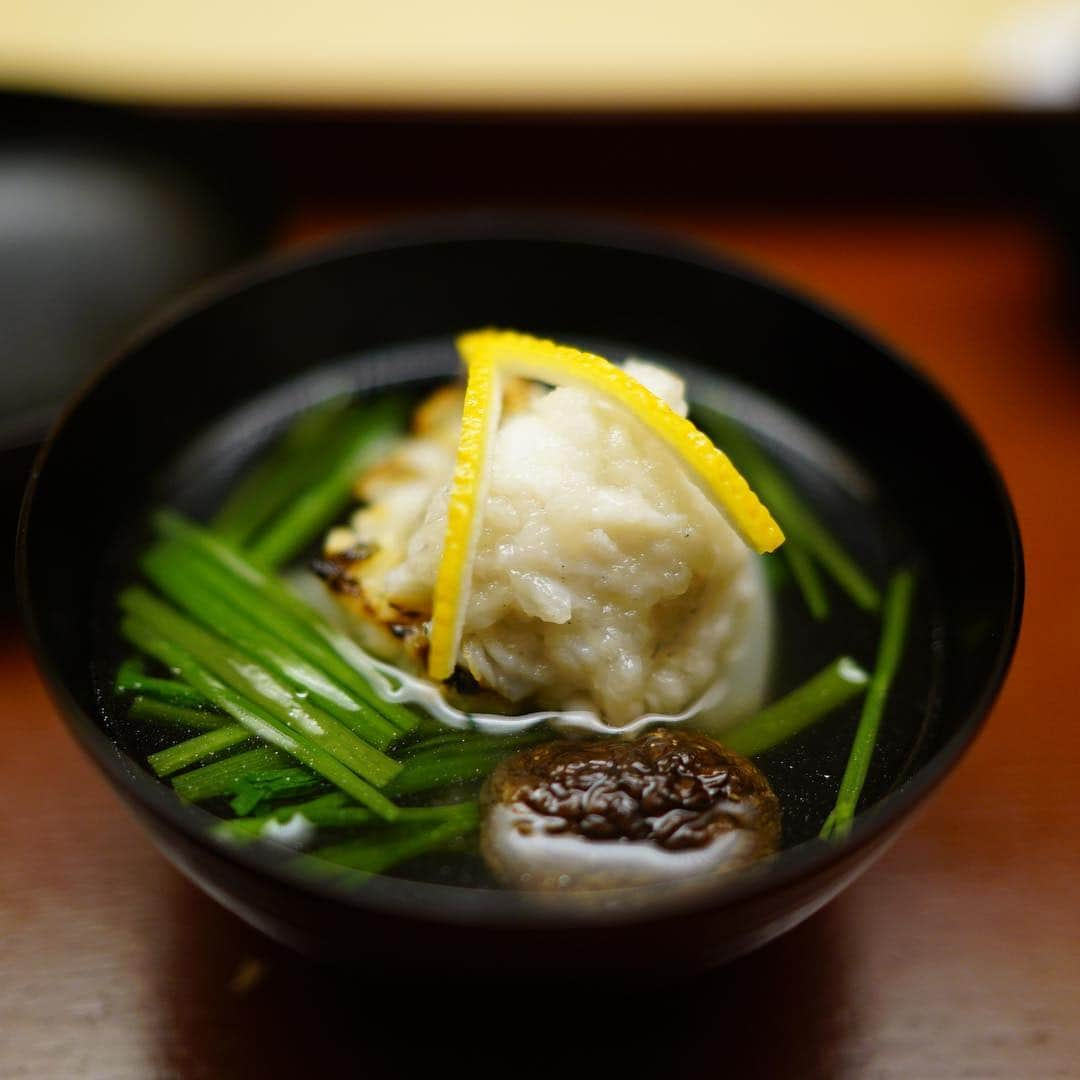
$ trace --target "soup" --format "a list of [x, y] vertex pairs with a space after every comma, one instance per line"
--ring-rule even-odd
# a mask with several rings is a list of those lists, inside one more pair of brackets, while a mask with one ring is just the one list
[[[203, 437], [162, 483], [165, 508], [149, 508], [147, 526], [118, 540], [114, 572], [98, 667], [110, 728], [119, 742], [183, 798], [217, 815], [223, 841], [285, 844], [321, 872], [376, 873], [458, 885], [563, 893], [655, 882], [712, 879], [763, 863], [787, 847], [846, 834], [853, 820], [917, 768], [937, 713], [933, 586], [874, 480], [822, 434], [767, 400], [667, 357], [613, 364], [520, 335], [478, 336], [467, 387], [425, 381], [321, 400], [322, 372], [288, 397], [316, 402], [254, 437], [243, 469], [227, 476], [226, 432], [245, 429], [242, 415]], [[507, 369], [478, 389], [487, 345]], [[410, 371], [407, 347], [385, 368]]]

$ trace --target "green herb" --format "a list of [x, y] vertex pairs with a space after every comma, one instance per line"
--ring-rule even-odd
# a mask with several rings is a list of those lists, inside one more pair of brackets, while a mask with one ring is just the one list
[[[230, 803], [230, 807], [237, 816], [247, 815], [264, 803], [277, 798], [294, 795], [299, 791], [306, 790], [312, 786], [313, 777], [304, 770], [296, 768], [287, 768], [263, 772], [251, 772], [240, 777], [235, 788], [235, 794]], [[365, 811], [375, 820], [381, 820], [379, 816], [370, 811]]]
[[[305, 802], [290, 804], [256, 816], [247, 816], [221, 821], [214, 827], [214, 834], [225, 839], [249, 840], [259, 836], [264, 826], [270, 822], [285, 824], [292, 820], [297, 814], [307, 815], [324, 806], [328, 808], [341, 807], [347, 801], [342, 792], [330, 792]], [[382, 820], [363, 808], [351, 808], [368, 815], [373, 822]], [[235, 789], [238, 793], [244, 786], [247, 779], [246, 774], [237, 784]]]
[[[379, 817], [363, 807], [341, 805], [343, 801], [341, 793], [331, 793], [307, 802], [281, 807], [271, 812], [252, 817], [241, 817], [222, 823], [221, 835], [234, 835], [240, 837], [258, 836], [268, 823], [287, 824], [297, 815], [301, 815], [314, 827], [326, 829], [350, 829], [372, 827], [385, 828], [384, 824]], [[444, 805], [401, 808], [397, 824], [416, 826], [443, 822], [460, 814], [461, 803]], [[237, 786], [238, 794], [249, 782], [245, 777]], [[232, 808], [240, 814], [236, 799]]]
[[221, 727], [190, 739], [148, 756], [146, 761], [157, 776], [165, 777], [215, 756], [225, 750], [252, 739], [251, 733], [245, 726], [238, 724], [227, 724]]
[[433, 745], [425, 749], [425, 744], [420, 744], [415, 753], [406, 759], [403, 770], [386, 789], [393, 798], [454, 785], [474, 783], [483, 779], [509, 754], [524, 747], [549, 740], [551, 733], [542, 729], [508, 736], [490, 736], [474, 735], [454, 745], [431, 739]]
[[793, 579], [788, 561], [784, 554], [785, 549], [790, 541], [788, 536], [781, 548], [777, 551], [760, 557], [767, 584], [771, 592], [778, 593], [788, 586]]
[[474, 754], [478, 752], [493, 751], [505, 753], [536, 743], [550, 740], [552, 736], [551, 730], [542, 724], [521, 731], [502, 734], [489, 734], [473, 731], [448, 730], [444, 729], [438, 734], [413, 744], [402, 751], [402, 758], [408, 763], [413, 763], [422, 755], [432, 758], [447, 757], [457, 754]]
[[694, 410], [699, 426], [729, 455], [779, 523], [787, 536], [806, 550], [861, 609], [872, 612], [880, 610], [881, 598], [877, 589], [853, 559], [797, 494], [783, 475], [738, 423], [709, 408]]
[[722, 734], [719, 738], [729, 748], [748, 757], [760, 755], [804, 730], [829, 713], [864, 691], [870, 677], [851, 657], [843, 656], [834, 661], [802, 685], [764, 708], [748, 720]]
[[115, 691], [119, 695], [137, 694], [179, 706], [193, 709], [208, 708], [209, 704], [203, 696], [184, 683], [174, 680], [157, 678], [146, 675], [140, 660], [131, 658], [122, 663], [117, 673], [115, 681]]
[[[221, 796], [234, 793], [239, 782], [247, 775], [287, 766], [294, 760], [290, 754], [269, 746], [262, 746], [192, 770], [174, 778], [172, 784], [177, 793], [187, 801], [200, 802]], [[300, 769], [309, 783], [315, 780], [313, 773]]]
[[316, 472], [325, 455], [328, 442], [332, 441], [349, 402], [348, 397], [340, 396], [306, 410], [295, 420], [281, 439], [232, 489], [213, 520], [214, 531], [232, 543], [243, 545], [265, 524], [298, 496]]
[[143, 557], [141, 565], [148, 578], [168, 597], [224, 640], [255, 659], [291, 688], [297, 696], [321, 708], [373, 746], [383, 750], [402, 734], [367, 704], [352, 695], [322, 670], [309, 662], [263, 627], [239, 605], [231, 602], [204, 571], [204, 562], [180, 547], [167, 545], [154, 548]]
[[442, 822], [418, 828], [410, 824], [392, 826], [366, 837], [318, 849], [313, 854], [318, 858], [370, 874], [382, 873], [401, 861], [445, 846], [475, 830], [479, 823], [479, 813], [476, 803], [457, 804], [455, 815]]
[[361, 674], [361, 667], [368, 659], [358, 645], [345, 635], [333, 630], [317, 612], [273, 575], [260, 568], [211, 533], [171, 511], [163, 510], [154, 515], [154, 523], [160, 533], [198, 555], [211, 570], [216, 585], [231, 603], [247, 612], [250, 617], [310, 662], [318, 666], [364, 701], [402, 731], [413, 731], [421, 721], [416, 713], [403, 704], [384, 701]]
[[[156, 651], [144, 645], [144, 650], [176, 669], [183, 678], [204, 693], [203, 678], [194, 679], [162, 656], [162, 645], [174, 646], [186, 653], [191, 670], [209, 674], [274, 719], [276, 728], [290, 731], [306, 745], [317, 747], [375, 785], [383, 787], [400, 769], [400, 765], [363, 741], [346, 727], [318, 707], [302, 701], [253, 658], [206, 631], [140, 587], [130, 587], [120, 594], [120, 604], [123, 609], [157, 634]], [[216, 698], [212, 698], [220, 707], [225, 708]], [[242, 724], [244, 719], [231, 713]]]
[[128, 718], [139, 723], [158, 724], [200, 731], [213, 731], [228, 724], [228, 718], [219, 712], [173, 704], [152, 698], [138, 695], [131, 699], [127, 713]]
[[396, 396], [385, 398], [356, 413], [335, 443], [333, 458], [320, 463], [317, 480], [307, 485], [277, 519], [257, 537], [248, 550], [253, 561], [271, 568], [282, 565], [307, 547], [328, 526], [333, 523], [347, 506], [357, 474], [385, 453], [393, 439], [399, 436], [404, 427], [408, 410], [408, 399]]
[[876, 665], [870, 679], [860, 719], [835, 806], [827, 818], [820, 835], [828, 839], [842, 839], [850, 830], [868, 771], [889, 692], [903, 656], [915, 582], [914, 572], [908, 568], [896, 573], [889, 583], [885, 597]]
[[[275, 706], [273, 712], [241, 694], [217, 677], [213, 667], [205, 665], [165, 635], [179, 617], [141, 590], [129, 588], [122, 596], [122, 603], [134, 616], [124, 620], [120, 630], [127, 640], [167, 665], [260, 739], [289, 754], [361, 803], [380, 813], [390, 821], [397, 816], [397, 807], [333, 754], [328, 747], [341, 752], [350, 748], [341, 742], [340, 733], [328, 731], [314, 719], [315, 730], [305, 731], [303, 716]], [[253, 693], [264, 700], [274, 701], [274, 696], [263, 693], [268, 677], [248, 665]], [[185, 629], [184, 637], [194, 639]], [[394, 772], [400, 767], [391, 761]]]
[[816, 566], [804, 548], [798, 541], [788, 537], [780, 549], [790, 568], [794, 579], [803, 597], [809, 612], [816, 621], [824, 621], [829, 615], [829, 605], [823, 582]]
[[[386, 788], [386, 793], [395, 797], [414, 795], [457, 784], [473, 783], [483, 779], [507, 755], [521, 748], [551, 739], [551, 733], [544, 728], [505, 736], [493, 736], [455, 732], [416, 744], [411, 755], [404, 759], [402, 771]], [[289, 756], [267, 748], [240, 754], [176, 777], [172, 783], [191, 802], [235, 791], [235, 779], [243, 776], [246, 771], [254, 772], [289, 763]], [[230, 782], [223, 788], [219, 776], [227, 776]], [[263, 756], [267, 749], [272, 756], [251, 757], [256, 753]], [[308, 773], [308, 777], [313, 783], [317, 778]], [[204, 774], [210, 779], [203, 781], [199, 774]]]

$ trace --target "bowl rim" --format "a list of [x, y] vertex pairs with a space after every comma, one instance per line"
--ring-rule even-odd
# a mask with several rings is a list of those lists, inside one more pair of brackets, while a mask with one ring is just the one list
[[[599, 217], [555, 212], [480, 210], [419, 216], [347, 232], [292, 250], [254, 258], [181, 295], [135, 328], [67, 399], [37, 454], [23, 496], [17, 532], [15, 571], [18, 606], [33, 659], [70, 732], [115, 788], [196, 845], [276, 883], [361, 912], [370, 910], [445, 924], [571, 927], [646, 921], [745, 903], [831, 871], [862, 849], [883, 848], [885, 839], [944, 781], [979, 734], [1004, 682], [1020, 633], [1026, 574], [1019, 525], [1005, 483], [982, 438], [944, 390], [927, 374], [859, 324], [826, 304], [713, 247], [657, 229]], [[538, 903], [522, 894], [373, 876], [360, 890], [304, 874], [272, 843], [231, 844], [209, 834], [216, 817], [175, 797], [169, 788], [147, 772], [129, 767], [130, 760], [73, 697], [46, 647], [30, 593], [29, 534], [37, 490], [54, 446], [70, 421], [106, 375], [157, 336], [241, 291], [330, 262], [382, 251], [488, 240], [572, 244], [658, 257], [733, 276], [815, 313], [860, 339], [942, 405], [950, 421], [970, 445], [991, 485], [1008, 542], [1012, 575], [1007, 617], [982, 687], [949, 739], [904, 784], [858, 816], [843, 841], [809, 840], [761, 868], [710, 883], [679, 897], [665, 883], [614, 890], [596, 895], [630, 901], [614, 907], [603, 903]]]

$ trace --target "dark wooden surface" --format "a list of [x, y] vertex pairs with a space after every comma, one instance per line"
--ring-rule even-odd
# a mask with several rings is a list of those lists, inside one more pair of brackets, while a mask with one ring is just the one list
[[[736, 251], [856, 314], [914, 357], [961, 403], [988, 441], [1015, 496], [1028, 557], [1029, 589], [1024, 631], [1013, 671], [987, 730], [945, 788], [878, 865], [830, 907], [778, 942], [706, 978], [668, 987], [609, 985], [600, 971], [590, 983], [531, 990], [508, 979], [460, 988], [449, 977], [424, 985], [371, 986], [362, 971], [335, 974], [314, 968], [251, 931], [203, 896], [160, 859], [60, 727], [14, 626], [0, 636], [0, 681], [5, 693], [0, 805], [0, 1077], [232, 1077], [324, 1075], [405, 1076], [472, 1068], [478, 1073], [625, 1076], [1024, 1078], [1080, 1076], [1080, 719], [1077, 647], [1080, 643], [1080, 498], [1080, 351], [1066, 333], [1064, 283], [1052, 244], [1036, 224], [1015, 214], [819, 210], [790, 216], [748, 211], [644, 217]], [[285, 232], [290, 243], [363, 219], [340, 206], [294, 216]], [[574, 1056], [558, 1043], [567, 1032], [583, 1045]]]

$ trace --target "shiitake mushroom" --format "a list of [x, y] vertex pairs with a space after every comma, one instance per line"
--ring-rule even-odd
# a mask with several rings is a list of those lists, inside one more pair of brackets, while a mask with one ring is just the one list
[[490, 775], [483, 792], [482, 853], [494, 873], [507, 886], [524, 890], [575, 892], [647, 883], [736, 870], [776, 851], [780, 837], [780, 805], [766, 778], [750, 761], [703, 734], [666, 727], [632, 740], [561, 740], [524, 749], [506, 758]]

